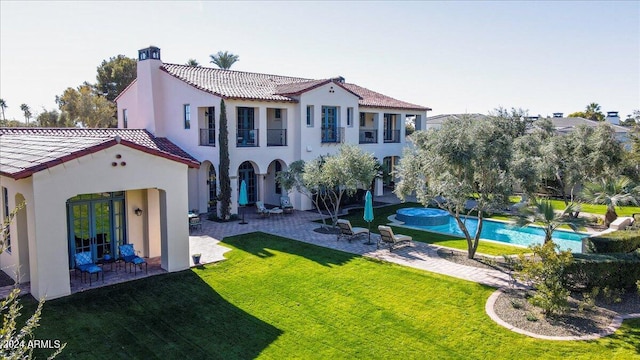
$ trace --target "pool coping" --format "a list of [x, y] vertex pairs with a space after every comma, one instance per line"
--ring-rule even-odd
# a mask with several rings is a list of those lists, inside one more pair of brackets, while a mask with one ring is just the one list
[[[403, 221], [397, 220], [395, 215], [389, 215], [386, 220], [390, 221], [387, 225], [402, 227], [409, 229], [417, 230], [434, 233], [435, 234], [453, 236], [458, 236], [462, 239], [464, 239], [464, 235], [460, 235], [447, 233], [441, 231], [429, 230], [423, 229], [416, 226], [406, 225]], [[483, 238], [479, 240], [491, 242], [495, 244], [501, 245], [512, 246], [521, 248], [526, 249], [530, 246], [517, 244], [507, 243], [500, 241]], [[513, 224], [512, 222], [503, 220], [493, 219], [488, 219], [484, 218], [483, 221], [487, 221], [500, 222], [504, 224]], [[599, 233], [579, 233], [582, 234], [586, 234], [585, 238], [588, 237], [595, 236]], [[563, 231], [569, 233], [574, 233], [576, 232], [558, 229], [554, 231]], [[527, 225], [529, 226], [541, 228], [541, 226], [535, 225]], [[469, 217], [475, 218], [475, 216], [471, 216]], [[466, 214], [462, 216], [467, 217]], [[582, 252], [582, 247], [580, 249]], [[581, 243], [582, 246], [582, 240]]]

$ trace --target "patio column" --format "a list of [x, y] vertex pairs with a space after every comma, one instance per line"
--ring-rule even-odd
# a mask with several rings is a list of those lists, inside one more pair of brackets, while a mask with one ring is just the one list
[[265, 202], [266, 201], [265, 196], [265, 190], [266, 174], [257, 174], [258, 182], [258, 187], [257, 192], [258, 190], [257, 198], [261, 201]]
[[383, 182], [381, 177], [376, 177], [375, 179], [374, 188], [375, 196], [382, 196], [383, 194]]

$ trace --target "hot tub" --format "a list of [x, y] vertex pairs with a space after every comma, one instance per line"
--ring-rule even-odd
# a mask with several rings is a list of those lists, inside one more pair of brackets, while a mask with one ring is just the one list
[[439, 209], [427, 208], [403, 208], [396, 211], [396, 220], [404, 222], [407, 225], [432, 226], [444, 225], [448, 223], [450, 215], [447, 211]]

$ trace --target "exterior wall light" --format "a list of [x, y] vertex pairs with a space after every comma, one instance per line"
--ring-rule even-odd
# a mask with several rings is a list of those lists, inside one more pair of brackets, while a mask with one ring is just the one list
[[143, 210], [139, 208], [136, 208], [134, 211], [134, 212], [137, 216], [141, 216], [143, 212]]

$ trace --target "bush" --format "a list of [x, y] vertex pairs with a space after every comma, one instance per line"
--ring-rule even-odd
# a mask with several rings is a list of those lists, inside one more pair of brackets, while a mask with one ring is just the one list
[[567, 287], [575, 291], [590, 290], [597, 286], [601, 288], [608, 287], [614, 289], [629, 289], [634, 287], [640, 278], [640, 251], [628, 254], [574, 254], [574, 262], [567, 267], [564, 274], [563, 279]]
[[585, 241], [587, 252], [592, 253], [604, 254], [611, 253], [628, 253], [640, 248], [640, 230], [620, 230], [599, 236], [586, 238]]
[[531, 248], [534, 254], [534, 258], [528, 258], [521, 254], [519, 258], [522, 268], [518, 275], [523, 280], [531, 283], [536, 290], [533, 296], [528, 301], [534, 305], [540, 307], [545, 315], [562, 314], [568, 307], [568, 302], [569, 290], [565, 287], [563, 279], [566, 269], [573, 261], [572, 254], [568, 251], [556, 252], [556, 248], [553, 242], [549, 242], [542, 245], [536, 245]]

